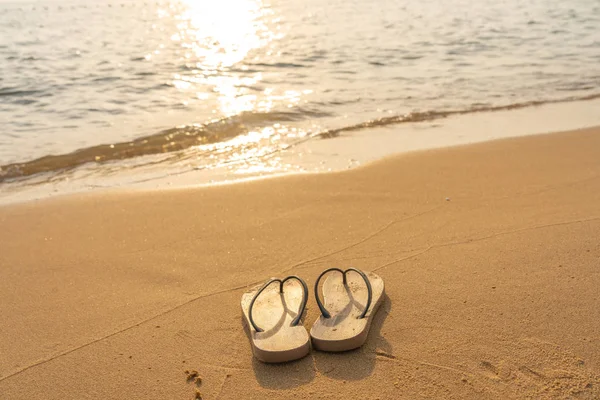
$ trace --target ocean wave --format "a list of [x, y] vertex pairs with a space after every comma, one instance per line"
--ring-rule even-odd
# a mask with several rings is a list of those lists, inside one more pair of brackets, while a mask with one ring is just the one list
[[358, 124], [327, 130], [316, 135], [325, 139], [338, 137], [342, 133], [372, 128], [382, 127], [392, 125], [403, 123], [409, 123], [429, 121], [444, 118], [455, 115], [460, 115], [484, 112], [489, 112], [506, 111], [555, 103], [592, 100], [600, 98], [600, 93], [585, 96], [571, 97], [553, 100], [544, 100], [515, 103], [505, 105], [495, 106], [480, 104], [475, 104], [471, 107], [466, 109], [442, 111], [430, 111], [409, 113], [404, 115], [399, 115], [370, 120]]
[[[258, 113], [247, 112], [206, 123], [175, 127], [130, 141], [111, 144], [103, 144], [80, 149], [67, 154], [57, 155], [48, 155], [31, 161], [21, 162], [0, 166], [0, 183], [29, 177], [37, 174], [58, 172], [72, 169], [87, 163], [101, 163], [129, 159], [142, 156], [180, 151], [195, 146], [224, 142], [249, 132], [253, 129], [262, 128], [276, 124], [326, 116], [327, 114], [305, 107], [299, 112], [270, 112]], [[370, 120], [356, 124], [317, 132], [290, 144], [292, 146], [314, 138], [331, 139], [349, 132], [398, 124], [430, 121], [455, 115], [512, 110], [554, 103], [591, 100], [600, 98], [600, 92], [585, 96], [569, 97], [561, 99], [532, 101], [495, 106], [482, 104], [475, 104], [468, 108], [448, 111], [438, 111], [434, 110], [397, 115]]]
[[5, 88], [0, 88], [0, 97], [9, 96], [25, 96], [32, 95], [42, 92], [38, 90], [28, 90], [15, 88], [7, 87]]

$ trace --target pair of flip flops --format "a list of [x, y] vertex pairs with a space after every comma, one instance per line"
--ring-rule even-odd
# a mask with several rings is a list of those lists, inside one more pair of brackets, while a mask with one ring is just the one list
[[[357, 348], [363, 345], [366, 340], [373, 316], [382, 302], [384, 294], [384, 282], [378, 275], [352, 268], [345, 270], [330, 268], [322, 272], [314, 285], [315, 297], [321, 313], [311, 329], [310, 334], [314, 348], [323, 351], [339, 352]], [[310, 350], [310, 339], [307, 331], [300, 322], [308, 300], [308, 287], [302, 279], [296, 276], [289, 276], [283, 279], [272, 279], [244, 294], [241, 301], [244, 318], [250, 330], [250, 337], [255, 357], [263, 362], [274, 363], [295, 360], [306, 356]], [[335, 274], [329, 274], [323, 283], [323, 303], [319, 295], [319, 285], [321, 278], [330, 272], [339, 272]]]

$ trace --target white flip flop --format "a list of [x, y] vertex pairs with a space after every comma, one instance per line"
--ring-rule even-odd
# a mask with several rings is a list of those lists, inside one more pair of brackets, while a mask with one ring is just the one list
[[[321, 314], [312, 327], [310, 333], [314, 347], [319, 350], [333, 352], [346, 351], [360, 347], [365, 343], [374, 315], [384, 298], [384, 284], [382, 278], [371, 272], [366, 273], [354, 268], [350, 268], [344, 271], [338, 268], [330, 268], [321, 273], [315, 284], [315, 295]], [[324, 306], [319, 297], [319, 283], [322, 277], [333, 270], [341, 273], [329, 275], [323, 284]], [[349, 276], [348, 272], [355, 272]]]
[[[295, 360], [306, 356], [310, 350], [310, 342], [308, 334], [304, 326], [299, 324], [304, 312], [308, 298], [308, 289], [306, 283], [300, 278], [296, 276], [289, 276], [282, 280], [274, 278], [265, 283], [262, 287], [256, 287], [242, 296], [241, 305], [245, 319], [250, 331], [250, 337], [254, 355], [261, 361], [269, 363], [277, 363]], [[290, 278], [298, 281], [301, 285], [287, 285], [284, 292], [284, 285]], [[271, 285], [276, 281], [280, 285]]]

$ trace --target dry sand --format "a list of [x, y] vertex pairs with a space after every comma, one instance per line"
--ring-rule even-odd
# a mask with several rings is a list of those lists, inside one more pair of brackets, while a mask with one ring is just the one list
[[[290, 177], [218, 187], [157, 192], [73, 196], [0, 208], [0, 399], [193, 399], [199, 391], [205, 399], [270, 398], [453, 399], [600, 398], [600, 128], [523, 138], [403, 155], [348, 172]], [[321, 269], [334, 266], [376, 271], [385, 280], [387, 297], [375, 318], [367, 343], [359, 350], [342, 354], [313, 353], [300, 361], [282, 365], [265, 365], [255, 361], [241, 321], [240, 298], [245, 288], [273, 276], [301, 275], [311, 286]], [[311, 295], [304, 324], [309, 329], [319, 312]]]

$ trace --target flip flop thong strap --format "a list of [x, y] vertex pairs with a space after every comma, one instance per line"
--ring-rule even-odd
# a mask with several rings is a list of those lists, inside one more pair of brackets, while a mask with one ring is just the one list
[[317, 303], [323, 317], [326, 318], [330, 318], [331, 316], [322, 303], [319, 297], [319, 283], [322, 277], [329, 272], [336, 271], [342, 273], [343, 277], [343, 284], [347, 287], [347, 278], [346, 276], [349, 271], [357, 272], [363, 279], [366, 285], [368, 293], [368, 297], [366, 306], [363, 312], [357, 319], [361, 319], [365, 317], [370, 307], [372, 299], [372, 288], [369, 280], [365, 273], [357, 269], [353, 268], [349, 268], [344, 271], [338, 268], [329, 268], [321, 273], [318, 278], [315, 284], [314, 291], [315, 289], [315, 296]]
[[251, 301], [249, 308], [249, 319], [252, 326], [257, 332], [263, 332], [263, 329], [259, 328], [254, 321], [252, 314], [253, 306], [256, 300], [261, 293], [270, 285], [274, 282], [279, 282], [279, 292], [283, 294], [283, 290], [285, 282], [291, 279], [296, 279], [301, 283], [303, 291], [303, 295], [302, 299], [297, 315], [292, 322], [290, 326], [294, 326], [298, 325], [303, 314], [307, 303], [308, 297], [308, 288], [305, 282], [300, 278], [296, 276], [289, 276], [282, 280], [280, 279], [273, 279], [269, 281], [256, 293]]

